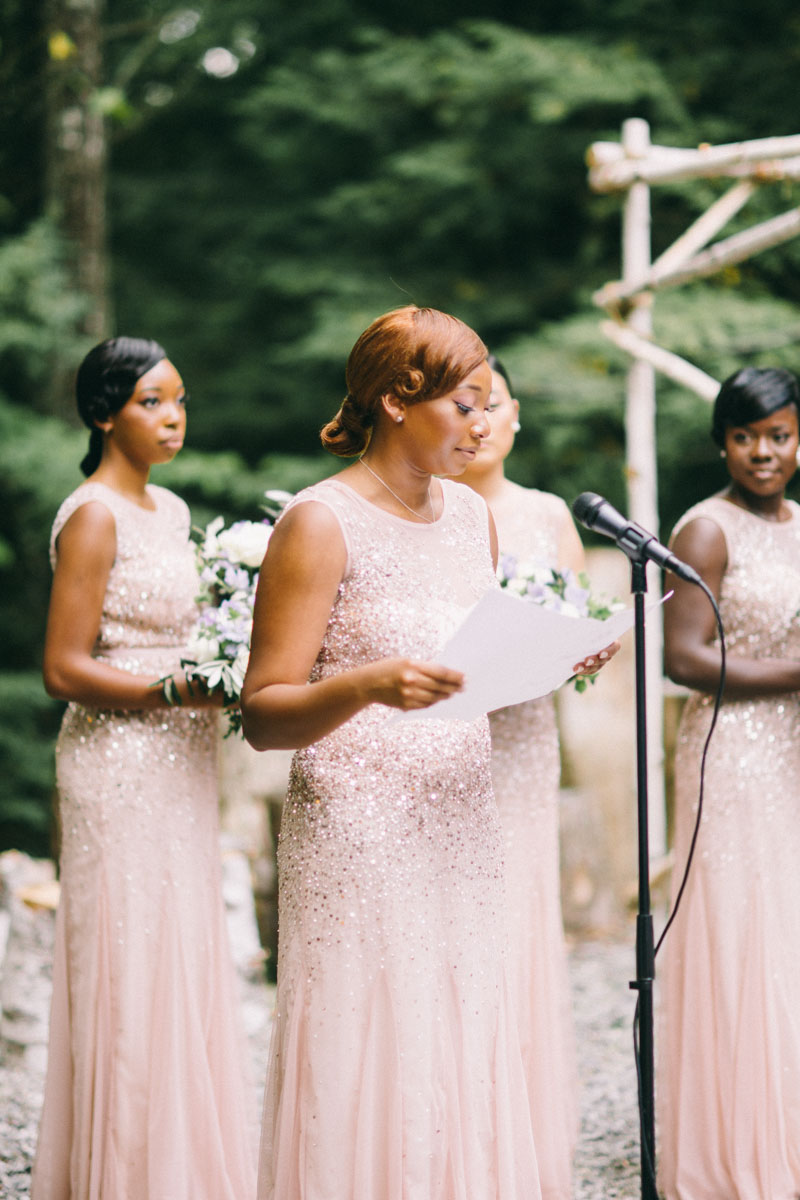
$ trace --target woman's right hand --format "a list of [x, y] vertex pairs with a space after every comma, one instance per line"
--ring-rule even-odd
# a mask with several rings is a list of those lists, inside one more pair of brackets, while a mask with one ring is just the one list
[[155, 689], [160, 689], [165, 704], [170, 707], [183, 707], [189, 709], [223, 708], [231, 703], [221, 690], [208, 691], [202, 679], [188, 679], [185, 672], [180, 669], [172, 674], [156, 681], [151, 686]]
[[396, 658], [376, 661], [364, 669], [366, 676], [364, 685], [367, 701], [379, 703], [405, 711], [426, 708], [463, 690], [464, 682], [463, 674], [435, 663]]

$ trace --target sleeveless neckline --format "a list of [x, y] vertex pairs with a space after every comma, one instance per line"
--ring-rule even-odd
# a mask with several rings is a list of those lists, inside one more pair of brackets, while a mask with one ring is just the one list
[[73, 495], [78, 493], [85, 488], [99, 487], [138, 511], [153, 516], [159, 511], [158, 495], [155, 491], [157, 486], [150, 483], [146, 484], [146, 493], [152, 500], [155, 507], [151, 509], [142, 506], [101, 481], [87, 481], [78, 487]]
[[789, 498], [784, 498], [790, 513], [789, 519], [781, 521], [769, 520], [761, 516], [756, 512], [730, 501], [727, 497], [721, 494], [717, 494], [708, 498], [705, 502], [701, 500], [700, 504], [714, 501], [725, 507], [723, 511], [732, 510], [746, 517], [752, 518], [762, 524], [776, 529], [785, 528], [792, 528], [797, 522], [800, 515], [800, 506], [793, 500]]
[[449, 512], [449, 506], [448, 490], [445, 480], [439, 480], [442, 490], [442, 513], [433, 522], [417, 523], [396, 514], [389, 512], [360, 494], [350, 485], [338, 479], [330, 478], [321, 482], [325, 484], [329, 484], [341, 491], [343, 490], [349, 495], [394, 523], [399, 524], [406, 528], [425, 530], [434, 530], [440, 526]]

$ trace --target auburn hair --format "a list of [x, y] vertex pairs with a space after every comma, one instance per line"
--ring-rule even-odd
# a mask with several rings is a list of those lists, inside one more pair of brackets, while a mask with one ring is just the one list
[[323, 447], [339, 457], [359, 456], [366, 448], [380, 410], [382, 396], [389, 393], [408, 404], [434, 399], [452, 391], [487, 358], [488, 350], [476, 333], [461, 320], [438, 310], [410, 305], [389, 312], [376, 319], [360, 336], [351, 351], [346, 364], [347, 395], [336, 415], [320, 430]]

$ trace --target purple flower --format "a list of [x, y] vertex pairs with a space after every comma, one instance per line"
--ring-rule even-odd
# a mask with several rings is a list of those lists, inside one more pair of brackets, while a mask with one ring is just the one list
[[501, 581], [506, 581], [513, 578], [516, 574], [517, 560], [516, 556], [508, 554], [502, 554], [499, 561], [498, 568], [498, 575]]
[[249, 585], [250, 580], [248, 572], [245, 568], [231, 564], [227, 564], [224, 569], [223, 576], [223, 581], [225, 585], [231, 592], [245, 590]]
[[564, 592], [564, 600], [575, 608], [583, 615], [587, 615], [588, 609], [589, 591], [575, 584], [568, 583]]

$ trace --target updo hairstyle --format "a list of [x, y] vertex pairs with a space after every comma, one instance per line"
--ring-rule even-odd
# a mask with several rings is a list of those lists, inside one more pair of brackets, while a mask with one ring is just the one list
[[800, 421], [800, 390], [797, 377], [790, 370], [779, 368], [744, 367], [738, 370], [724, 381], [714, 403], [711, 432], [712, 438], [719, 447], [724, 449], [726, 430], [756, 422], [789, 405], [794, 405]]
[[78, 369], [76, 379], [76, 398], [79, 415], [90, 431], [89, 450], [79, 466], [85, 476], [91, 475], [100, 464], [103, 447], [103, 432], [97, 425], [119, 411], [131, 396], [139, 379], [158, 363], [167, 357], [165, 350], [154, 340], [120, 336], [104, 341], [89, 351]]
[[368, 445], [381, 405], [381, 397], [389, 392], [409, 405], [437, 398], [452, 391], [487, 358], [487, 348], [476, 334], [459, 319], [437, 310], [409, 305], [387, 313], [375, 320], [361, 335], [350, 352], [346, 367], [347, 396], [335, 417], [321, 429], [323, 447], [339, 457], [352, 457], [362, 454]]

